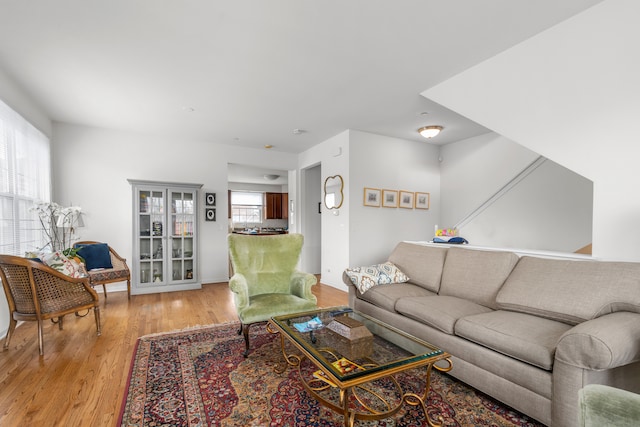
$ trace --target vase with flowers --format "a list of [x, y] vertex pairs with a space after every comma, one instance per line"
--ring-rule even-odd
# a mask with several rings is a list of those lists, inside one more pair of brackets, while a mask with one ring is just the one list
[[60, 251], [66, 256], [71, 257], [77, 256], [76, 249], [71, 246], [76, 239], [75, 233], [77, 227], [83, 226], [82, 215], [82, 209], [77, 206], [64, 207], [54, 202], [47, 202], [34, 205], [31, 210], [36, 212], [42, 228], [46, 237], [46, 244], [38, 251], [44, 251], [49, 250], [53, 252]]

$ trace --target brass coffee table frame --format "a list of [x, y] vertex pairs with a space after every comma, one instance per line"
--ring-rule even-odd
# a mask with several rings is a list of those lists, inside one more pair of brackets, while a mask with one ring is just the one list
[[[452, 369], [452, 363], [449, 354], [413, 336], [364, 314], [353, 312], [357, 317], [376, 329], [415, 343], [420, 347], [433, 350], [399, 360], [379, 364], [370, 359], [360, 365], [366, 370], [350, 375], [341, 375], [329, 367], [331, 362], [339, 359], [342, 355], [331, 348], [316, 348], [305, 339], [291, 324], [292, 319], [309, 318], [337, 311], [345, 307], [339, 307], [273, 317], [268, 323], [267, 330], [271, 333], [279, 333], [280, 337], [282, 354], [287, 364], [297, 368], [301, 381], [308, 392], [324, 406], [344, 415], [344, 427], [353, 427], [356, 420], [377, 420], [393, 416], [401, 409], [404, 403], [422, 408], [429, 426], [438, 427], [445, 421], [440, 415], [434, 423], [427, 411], [427, 397], [431, 382], [431, 373], [433, 369], [446, 373]], [[400, 372], [425, 367], [425, 391], [420, 394], [404, 391], [394, 376]], [[308, 380], [302, 370], [302, 364], [305, 358], [321, 370], [339, 390], [339, 398], [335, 400], [326, 399], [320, 392], [330, 389], [332, 385], [315, 378]], [[395, 403], [388, 401], [371, 387], [372, 382], [383, 379], [392, 381], [400, 397]], [[360, 397], [359, 393], [366, 393], [380, 401], [386, 409], [378, 410], [370, 406]], [[366, 412], [350, 409], [350, 401], [351, 394], [359, 403]], [[288, 354], [285, 345], [286, 340], [295, 346], [302, 354]], [[446, 367], [437, 366], [436, 362], [446, 361]], [[283, 372], [287, 365], [280, 368], [276, 366], [277, 372]], [[391, 342], [384, 336], [380, 335], [384, 339]]]

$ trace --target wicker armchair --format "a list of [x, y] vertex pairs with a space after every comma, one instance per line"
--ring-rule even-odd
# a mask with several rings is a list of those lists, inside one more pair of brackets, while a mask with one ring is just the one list
[[98, 336], [101, 335], [99, 303], [98, 295], [90, 286], [88, 278], [71, 278], [39, 262], [20, 257], [8, 255], [0, 255], [0, 275], [9, 307], [10, 319], [9, 327], [5, 338], [4, 349], [7, 349], [18, 321], [38, 321], [38, 329], [39, 351], [43, 356], [43, 320], [50, 319], [58, 324], [59, 330], [63, 330], [63, 319], [65, 315], [93, 308]]
[[[92, 286], [98, 285], [102, 285], [106, 304], [107, 295], [106, 288], [106, 284], [110, 283], [126, 281], [127, 283], [127, 295], [130, 300], [131, 293], [131, 278], [130, 271], [126, 263], [126, 259], [122, 257], [110, 246], [109, 247], [111, 262], [114, 268], [108, 269], [104, 269], [96, 271], [87, 271]], [[100, 243], [102, 242], [90, 241], [82, 241], [74, 243], [74, 246], [87, 245]]]

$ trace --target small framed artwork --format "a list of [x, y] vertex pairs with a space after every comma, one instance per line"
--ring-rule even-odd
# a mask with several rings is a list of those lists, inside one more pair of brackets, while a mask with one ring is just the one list
[[363, 202], [364, 206], [380, 207], [381, 199], [381, 190], [372, 188], [364, 188], [364, 200]]
[[417, 209], [421, 209], [428, 210], [430, 206], [430, 193], [419, 192], [415, 192], [415, 208]]
[[205, 220], [208, 221], [216, 221], [216, 208], [206, 208], [205, 211]]
[[399, 194], [399, 208], [413, 209], [414, 207], [414, 192], [400, 191]]
[[208, 206], [216, 206], [216, 193], [206, 193], [205, 196], [205, 205]]
[[382, 190], [382, 207], [397, 208], [398, 206], [398, 191], [396, 190]]

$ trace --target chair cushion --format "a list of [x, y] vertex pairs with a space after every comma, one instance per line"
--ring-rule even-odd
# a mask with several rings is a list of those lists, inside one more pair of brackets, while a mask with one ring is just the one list
[[269, 320], [271, 317], [305, 311], [312, 310], [317, 308], [315, 302], [289, 294], [261, 294], [250, 297], [250, 304], [238, 313], [240, 320], [243, 324], [249, 324]]
[[88, 274], [90, 278], [90, 282], [93, 284], [96, 283], [109, 282], [121, 280], [127, 280], [129, 277], [129, 272], [126, 270], [103, 269], [101, 270], [89, 271]]
[[77, 246], [81, 248], [76, 253], [84, 259], [87, 270], [91, 270], [99, 268], [113, 268], [108, 244], [104, 243], [97, 243], [93, 244], [81, 244]]
[[548, 370], [552, 369], [557, 344], [560, 338], [571, 326], [563, 323], [526, 314], [504, 311], [494, 311], [492, 312], [468, 316], [458, 320], [455, 326], [455, 334], [506, 355], [539, 367]]
[[453, 334], [455, 325], [458, 320], [463, 317], [476, 314], [491, 312], [491, 309], [471, 301], [455, 297], [441, 296], [416, 297], [405, 297], [398, 300], [395, 307], [398, 312], [408, 317], [440, 330], [448, 334]]
[[386, 262], [381, 264], [376, 265], [351, 268], [346, 269], [345, 272], [351, 281], [358, 289], [360, 293], [364, 293], [374, 286], [383, 284], [400, 283], [408, 282], [409, 278], [391, 262]]

